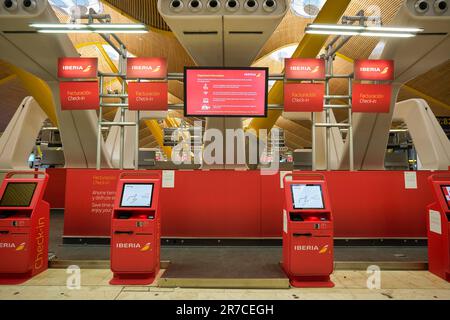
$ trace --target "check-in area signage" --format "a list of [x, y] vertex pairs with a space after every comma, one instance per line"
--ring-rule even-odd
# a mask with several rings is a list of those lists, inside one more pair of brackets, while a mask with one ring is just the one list
[[307, 83], [284, 83], [284, 112], [319, 112], [323, 111], [325, 86], [323, 83], [317, 83], [313, 84]]
[[319, 80], [325, 80], [325, 61], [322, 59], [315, 59], [293, 58], [285, 59], [285, 78], [288, 80], [302, 79]]
[[223, 68], [193, 67], [191, 68], [185, 68], [185, 74], [184, 78], [185, 82], [185, 116], [220, 116], [265, 117], [267, 110], [267, 86], [268, 68]]
[[98, 81], [67, 81], [65, 82], [60, 82], [60, 94], [61, 110], [95, 110], [99, 109], [99, 86]]
[[392, 81], [394, 78], [394, 60], [356, 60], [354, 63], [354, 76], [355, 80], [360, 80], [383, 81]]
[[168, 108], [168, 82], [129, 82], [128, 85], [128, 98], [129, 110], [162, 111], [166, 111]]
[[64, 57], [58, 59], [58, 77], [66, 79], [82, 79], [97, 78], [98, 58], [78, 58]]
[[127, 78], [134, 79], [140, 78], [141, 79], [165, 79], [167, 76], [167, 61], [165, 58], [155, 57], [137, 57], [133, 58], [127, 58]]
[[352, 87], [352, 112], [377, 113], [386, 113], [390, 111], [391, 96], [392, 88], [391, 84], [362, 84], [354, 83]]

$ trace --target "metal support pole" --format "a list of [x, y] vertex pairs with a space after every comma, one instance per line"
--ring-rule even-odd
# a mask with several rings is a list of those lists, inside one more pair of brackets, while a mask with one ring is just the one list
[[139, 168], [139, 133], [140, 125], [139, 127], [140, 121], [140, 111], [136, 111], [136, 127], [135, 148], [135, 157], [134, 155], [135, 161], [135, 170], [138, 170]]
[[103, 91], [103, 78], [104, 77], [100, 76], [99, 83], [99, 87], [100, 93], [99, 91], [100, 98], [100, 102], [98, 118], [97, 139], [96, 160], [96, 169], [99, 170], [101, 169], [101, 152], [102, 138], [103, 140], [102, 133], [102, 103], [103, 97], [102, 99]]
[[[327, 171], [331, 169], [330, 160], [331, 156], [330, 131], [330, 127], [327, 126], [325, 130], [326, 130], [326, 169]], [[331, 65], [332, 63], [332, 57], [328, 55], [326, 62], [326, 73], [332, 75]], [[330, 124], [330, 109], [328, 108], [326, 109], [325, 110], [325, 122], [326, 124]], [[325, 95], [328, 96], [329, 94], [329, 79], [325, 79]]]
[[316, 129], [315, 125], [316, 121], [316, 116], [314, 112], [311, 113], [312, 123], [312, 164], [312, 171], [315, 171], [316, 169]]
[[[120, 150], [119, 165], [119, 169], [123, 170], [124, 168], [124, 157], [125, 135], [125, 127], [121, 125], [120, 130]], [[125, 56], [126, 58], [126, 53], [124, 47], [123, 48], [122, 44], [120, 48], [121, 54], [119, 58], [119, 73], [123, 74], [125, 73], [124, 58]], [[120, 114], [120, 120], [121, 122], [125, 122], [125, 109], [121, 107]], [[121, 94], [125, 94], [126, 90], [125, 85], [126, 87], [126, 81], [122, 77], [122, 89]], [[125, 98], [121, 98], [121, 102], [125, 104]]]
[[349, 170], [352, 171], [354, 170], [354, 160], [353, 139], [352, 118], [352, 78], [348, 78], [348, 97], [349, 95], [348, 102], [349, 107], [348, 110], [348, 126], [349, 124], [348, 131], [348, 137], [347, 137], [349, 145]]

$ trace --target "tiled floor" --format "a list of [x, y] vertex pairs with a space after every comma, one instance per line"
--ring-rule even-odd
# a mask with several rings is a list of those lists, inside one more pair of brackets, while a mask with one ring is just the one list
[[69, 276], [64, 269], [49, 269], [49, 270], [20, 286], [0, 286], [0, 299], [135, 299], [168, 299], [172, 300], [181, 299], [228, 299], [232, 300], [241, 299], [311, 299], [315, 300], [320, 299], [443, 299], [450, 300], [450, 284], [426, 271], [381, 271], [381, 289], [367, 289], [366, 284], [368, 276], [365, 271], [335, 271], [332, 278], [336, 286], [332, 288], [316, 289], [281, 289], [277, 290], [213, 289], [158, 288], [154, 285], [149, 286], [137, 287], [109, 286], [108, 282], [112, 275], [109, 270], [101, 269], [89, 269], [81, 270], [81, 289], [68, 289], [66, 283]]

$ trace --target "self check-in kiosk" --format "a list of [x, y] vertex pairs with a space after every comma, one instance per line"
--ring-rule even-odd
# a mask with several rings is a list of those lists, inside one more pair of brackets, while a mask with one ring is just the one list
[[435, 202], [431, 204], [427, 207], [427, 223], [429, 271], [447, 281], [450, 281], [450, 175], [441, 175], [437, 174], [429, 177], [435, 199]]
[[114, 275], [110, 283], [114, 285], [144, 285], [152, 283], [159, 271], [160, 265], [160, 221], [159, 198], [161, 179], [159, 174], [135, 173], [122, 173], [119, 178], [111, 225], [111, 269]]
[[48, 266], [49, 211], [50, 207], [48, 203], [42, 200], [48, 180], [48, 176], [45, 172], [31, 171], [8, 172], [0, 189], [0, 284], [19, 284], [46, 270]]
[[333, 218], [325, 178], [322, 174], [295, 174], [287, 174], [284, 178], [285, 200], [283, 214], [283, 267], [290, 280], [291, 285], [295, 287], [334, 287], [333, 283], [330, 279], [330, 275], [333, 271]]

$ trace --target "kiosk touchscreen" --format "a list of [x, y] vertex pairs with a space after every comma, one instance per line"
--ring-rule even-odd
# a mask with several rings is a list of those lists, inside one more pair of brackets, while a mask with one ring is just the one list
[[291, 190], [293, 205], [293, 209], [324, 209], [324, 206], [321, 185], [309, 184], [291, 184]]
[[436, 174], [429, 177], [435, 200], [432, 204], [428, 205], [427, 210], [427, 220], [428, 250], [428, 259], [429, 271], [442, 278], [450, 282], [450, 174]]
[[[47, 269], [48, 261], [49, 209], [49, 204], [42, 200], [49, 176], [42, 172], [26, 172], [11, 172], [7, 174], [0, 189], [0, 244], [0, 284], [17, 284], [25, 281], [37, 274]], [[25, 176], [32, 176], [32, 178], [22, 178]]]
[[154, 184], [134, 183], [126, 183], [123, 185], [121, 201], [120, 207], [138, 207], [147, 208], [151, 207], [152, 201], [153, 192], [153, 188]]
[[0, 207], [29, 207], [34, 194], [36, 189], [37, 183], [17, 182], [9, 182], [6, 187], [1, 199], [0, 200]]
[[[330, 287], [334, 286], [329, 277], [333, 270], [333, 227], [332, 214], [325, 181], [323, 175], [297, 174], [291, 174], [284, 177], [285, 201], [283, 216], [283, 267], [290, 280], [291, 285], [295, 287]], [[292, 177], [292, 181], [287, 181], [286, 177]]]
[[160, 179], [159, 175], [146, 173], [138, 174], [124, 173], [119, 177], [117, 192], [120, 196], [116, 198], [112, 217], [111, 242], [111, 268], [114, 274], [110, 284], [119, 285], [144, 285], [152, 283], [159, 270], [160, 260], [160, 224], [159, 201]]
[[450, 185], [444, 185], [442, 186], [441, 187], [442, 191], [447, 204], [447, 207], [450, 211]]

